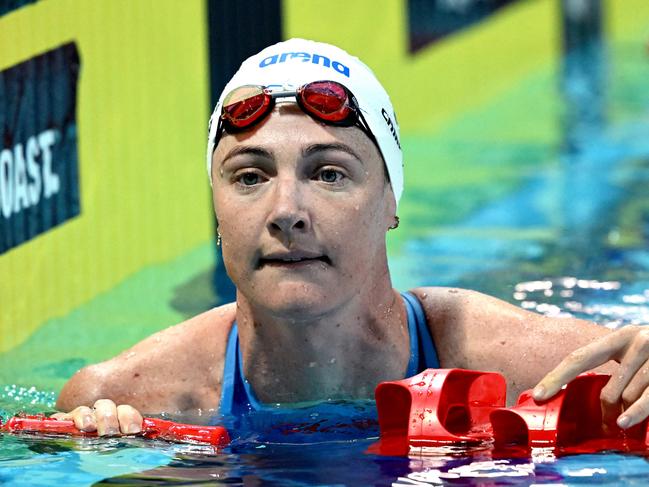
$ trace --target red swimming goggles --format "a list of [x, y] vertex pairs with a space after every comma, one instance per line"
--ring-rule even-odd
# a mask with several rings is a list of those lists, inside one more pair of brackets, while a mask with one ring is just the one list
[[344, 86], [338, 82], [322, 80], [308, 83], [294, 90], [274, 89], [268, 87], [256, 85], [245, 85], [234, 89], [224, 98], [223, 105], [215, 140], [215, 148], [224, 130], [233, 133], [247, 129], [260, 121], [272, 111], [277, 98], [295, 97], [298, 105], [304, 112], [313, 118], [331, 125], [340, 126], [350, 126], [355, 125], [362, 129], [378, 147], [377, 142], [361, 112], [358, 104], [352, 93]]

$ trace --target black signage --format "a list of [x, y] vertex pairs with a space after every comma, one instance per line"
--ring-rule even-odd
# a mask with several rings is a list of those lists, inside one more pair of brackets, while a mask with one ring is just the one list
[[414, 53], [430, 44], [462, 30], [486, 18], [502, 8], [520, 0], [408, 0], [407, 6], [409, 30], [410, 52]]
[[76, 106], [77, 100], [77, 86], [80, 64], [78, 52], [74, 43], [69, 43], [0, 72], [0, 254], [80, 214], [78, 171]]
[[0, 0], [0, 16], [4, 15], [12, 11], [32, 3], [36, 3], [37, 0]]

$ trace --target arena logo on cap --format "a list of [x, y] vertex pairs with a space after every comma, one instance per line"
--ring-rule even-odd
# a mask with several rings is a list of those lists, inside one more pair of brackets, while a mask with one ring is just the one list
[[265, 58], [259, 63], [259, 67], [262, 68], [276, 64], [285, 62], [288, 60], [301, 60], [301, 62], [310, 62], [314, 64], [322, 64], [322, 66], [333, 69], [339, 73], [349, 77], [350, 73], [349, 67], [337, 61], [332, 61], [329, 57], [318, 54], [312, 54], [304, 52], [285, 52], [280, 54], [276, 54]]

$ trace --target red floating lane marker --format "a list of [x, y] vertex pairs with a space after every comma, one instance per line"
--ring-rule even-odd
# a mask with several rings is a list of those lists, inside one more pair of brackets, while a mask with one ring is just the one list
[[579, 376], [571, 382], [550, 400], [540, 403], [534, 400], [530, 391], [523, 392], [514, 407], [495, 410], [490, 415], [496, 446], [527, 445], [531, 447], [551, 447], [570, 448], [589, 445], [593, 448], [600, 444], [612, 445], [617, 440], [629, 441], [646, 446], [647, 420], [625, 431], [620, 430], [616, 425], [611, 425], [606, 432], [603, 427], [600, 400], [601, 391], [611, 376], [602, 374], [587, 373]]
[[[204, 426], [176, 423], [171, 421], [153, 418], [144, 418], [142, 431], [140, 435], [146, 438], [155, 439], [155, 438], [177, 442], [202, 443], [220, 447], [226, 446], [230, 441], [229, 435], [226, 429], [220, 426]], [[73, 421], [51, 419], [41, 415], [32, 416], [16, 416], [9, 419], [4, 425], [0, 425], [0, 430], [12, 433], [41, 433], [91, 437], [97, 437], [96, 432], [83, 432], [75, 427]]]
[[389, 437], [392, 444], [394, 438], [407, 438], [409, 446], [435, 446], [487, 440], [492, 438], [489, 416], [490, 412], [505, 405], [506, 383], [501, 374], [457, 369], [429, 369], [408, 379], [381, 383], [376, 389], [375, 394], [382, 442], [386, 442]]
[[227, 430], [223, 427], [217, 426], [202, 426], [177, 423], [166, 420], [151, 418], [144, 418], [143, 423], [143, 436], [150, 438], [157, 438], [164, 439], [169, 441], [184, 442], [207, 443], [215, 446], [224, 446], [228, 444], [230, 440]]
[[500, 374], [456, 369], [428, 369], [420, 374], [404, 380], [380, 383], [375, 392], [381, 436], [380, 441], [369, 449], [370, 453], [386, 455], [407, 455], [419, 447], [433, 447], [454, 444], [478, 443], [485, 440], [494, 440], [495, 453], [509, 451], [523, 452], [533, 447], [555, 448], [558, 454], [595, 452], [607, 449], [626, 451], [647, 451], [649, 447], [649, 418], [624, 432], [615, 425], [603, 428], [599, 394], [611, 376], [591, 373], [579, 375], [550, 400], [540, 403], [534, 400], [530, 391], [523, 392], [513, 408], [505, 408], [505, 380]]

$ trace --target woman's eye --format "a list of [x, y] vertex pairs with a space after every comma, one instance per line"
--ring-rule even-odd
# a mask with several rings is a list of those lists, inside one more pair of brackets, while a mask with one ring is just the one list
[[335, 183], [341, 180], [343, 176], [341, 172], [331, 169], [323, 169], [319, 174], [319, 179], [326, 183]]
[[245, 186], [252, 186], [260, 183], [261, 182], [261, 178], [259, 174], [248, 172], [249, 173], [245, 173], [239, 177], [239, 182]]

